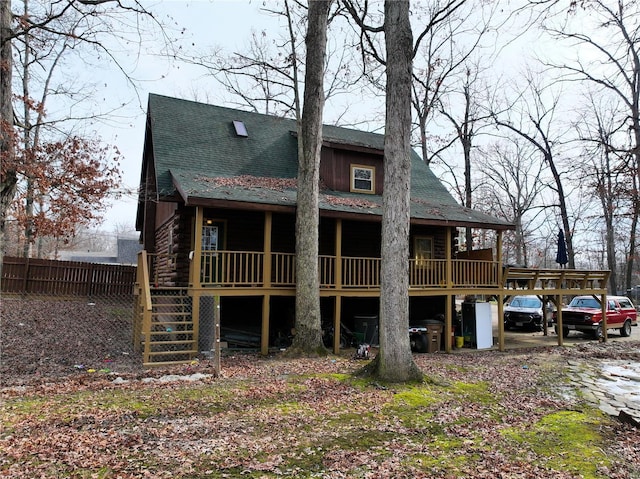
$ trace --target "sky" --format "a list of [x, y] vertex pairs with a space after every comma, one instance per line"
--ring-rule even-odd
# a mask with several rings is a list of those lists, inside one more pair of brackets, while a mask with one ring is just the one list
[[[121, 165], [123, 176], [123, 190], [128, 191], [108, 209], [103, 225], [98, 226], [100, 230], [112, 231], [127, 226], [126, 230], [134, 231], [137, 202], [136, 190], [139, 183], [144, 141], [146, 104], [149, 93], [192, 99], [200, 97], [214, 103], [224, 95], [223, 88], [206, 76], [201, 68], [178, 63], [156, 54], [148, 43], [140, 52], [132, 53], [133, 76], [140, 80], [135, 88], [127, 81], [114, 65], [101, 71], [100, 75], [104, 80], [104, 91], [100, 92], [105, 102], [111, 102], [117, 106], [125, 104], [117, 113], [117, 119], [100, 125], [97, 129], [102, 141], [118, 147], [124, 159]], [[168, 21], [170, 15], [177, 28], [186, 28], [185, 33], [180, 35], [185, 44], [202, 50], [219, 46], [227, 50], [242, 49], [252, 29], [275, 28], [274, 18], [257, 12], [263, 2], [255, 1], [227, 0], [217, 1], [164, 1], [151, 8], [158, 18]]]
[[[223, 87], [207, 76], [202, 68], [179, 63], [157, 54], [158, 41], [142, 43], [141, 49], [136, 44], [114, 45], [113, 51], [137, 80], [135, 89], [117, 69], [114, 65], [103, 67], [99, 73], [101, 90], [97, 93], [105, 109], [118, 108], [117, 115], [110, 121], [98, 125], [97, 132], [104, 142], [116, 145], [122, 153], [124, 160], [121, 165], [123, 176], [123, 194], [107, 211], [104, 222], [98, 229], [105, 231], [125, 230], [134, 233], [137, 198], [135, 192], [139, 184], [145, 128], [145, 113], [148, 94], [153, 93], [224, 105], [225, 92]], [[177, 35], [184, 48], [202, 51], [212, 51], [214, 47], [221, 47], [226, 53], [245, 50], [252, 30], [259, 31], [265, 29], [271, 34], [279, 28], [277, 19], [260, 11], [264, 4], [268, 4], [268, 0], [225, 0], [176, 1], [160, 1], [147, 8], [153, 12], [159, 20], [173, 26], [169, 31], [169, 35]], [[521, 53], [516, 46], [510, 45], [513, 59], [521, 58]], [[516, 69], [515, 60], [503, 63], [503, 68]], [[330, 112], [325, 112], [325, 122], [331, 122]], [[385, 108], [379, 104], [376, 107], [378, 115]], [[96, 71], [87, 70], [86, 74], [95, 77]], [[370, 106], [367, 102], [355, 101], [361, 105]], [[184, 33], [175, 33], [184, 29]]]

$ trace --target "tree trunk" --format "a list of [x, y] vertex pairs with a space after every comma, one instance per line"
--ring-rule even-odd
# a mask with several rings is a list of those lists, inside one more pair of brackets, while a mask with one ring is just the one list
[[374, 375], [384, 381], [399, 382], [421, 380], [422, 374], [413, 361], [408, 334], [409, 320], [408, 272], [409, 250], [411, 149], [410, 143], [411, 123], [412, 40], [408, 0], [385, 0], [385, 39], [387, 56], [386, 73], [387, 82], [386, 93], [386, 113], [384, 159], [384, 179], [382, 237], [380, 317], [380, 350], [372, 366]]
[[0, 274], [1, 276], [5, 245], [5, 225], [7, 212], [15, 194], [17, 185], [17, 175], [13, 167], [14, 157], [14, 146], [12, 96], [12, 58], [11, 39], [12, 35], [11, 28], [11, 0], [0, 0], [0, 161], [5, 165], [0, 176]]
[[319, 291], [318, 264], [319, 210], [319, 177], [320, 155], [322, 143], [322, 120], [324, 101], [323, 79], [326, 51], [328, 12], [332, 0], [316, 0], [309, 2], [308, 27], [306, 38], [307, 55], [303, 109], [301, 128], [302, 155], [299, 159], [297, 207], [296, 222], [296, 308], [295, 335], [291, 354], [310, 355], [326, 353], [322, 340]]
[[[627, 291], [634, 287], [632, 280], [633, 278], [633, 271], [635, 255], [636, 235], [638, 224], [639, 215], [638, 196], [636, 192], [633, 195], [632, 217], [628, 244], [629, 244], [627, 257], [626, 260], [626, 266], [625, 285]], [[633, 179], [634, 192], [637, 191], [637, 185], [638, 179], [636, 175]]]

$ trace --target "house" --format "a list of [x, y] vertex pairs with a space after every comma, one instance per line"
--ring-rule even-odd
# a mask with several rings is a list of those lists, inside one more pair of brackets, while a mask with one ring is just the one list
[[[296, 121], [157, 95], [149, 97], [136, 227], [142, 234], [144, 276], [140, 276], [141, 292], [179, 291], [192, 299], [187, 308], [194, 322], [198, 322], [203, 298], [214, 296], [219, 299], [220, 328], [253, 333], [259, 339], [261, 350], [266, 353], [279, 334], [292, 328], [295, 291], [295, 220], [297, 164]], [[373, 321], [378, 312], [383, 180], [383, 135], [332, 126], [324, 126], [320, 171], [319, 277], [322, 319], [339, 331], [341, 323], [357, 330], [359, 321]], [[455, 296], [469, 294], [501, 295], [505, 286], [500, 249], [502, 232], [513, 228], [509, 222], [460, 206], [415, 151], [412, 158], [410, 252], [410, 321], [417, 321], [444, 314], [447, 319], [445, 332], [450, 335]], [[465, 259], [455, 258], [454, 239], [462, 226], [494, 231], [498, 242], [496, 252], [469, 252]], [[166, 313], [149, 316], [139, 339], [152, 357], [152, 321], [168, 322]], [[174, 341], [189, 355], [197, 353], [198, 326]], [[140, 303], [153, 310], [152, 298]], [[161, 362], [163, 349], [156, 354]], [[161, 326], [157, 335], [166, 333]]]
[[141, 249], [140, 241], [135, 238], [117, 238], [116, 243], [116, 254], [114, 255], [102, 252], [80, 251], [75, 250], [67, 251], [60, 251], [59, 255], [61, 260], [97, 263], [135, 265], [137, 262], [137, 256]]

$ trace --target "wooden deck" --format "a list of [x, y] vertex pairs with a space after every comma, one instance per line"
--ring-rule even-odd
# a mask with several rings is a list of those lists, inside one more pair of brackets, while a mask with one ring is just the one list
[[[564, 297], [584, 294], [605, 297], [610, 271], [502, 267], [496, 261], [446, 259], [413, 260], [409, 261], [409, 296], [446, 296], [445, 337], [451, 337], [453, 311], [450, 305], [456, 297], [471, 295], [489, 296], [497, 300], [499, 317], [503, 316], [503, 302], [514, 295], [536, 295], [555, 304], [561, 314]], [[186, 322], [179, 341], [196, 343], [192, 344], [179, 344], [184, 352], [183, 362], [197, 354], [198, 306], [201, 297], [250, 296], [263, 296], [261, 351], [268, 353], [269, 301], [270, 296], [295, 296], [295, 255], [282, 253], [220, 251], [205, 254], [200, 260], [191, 262], [191, 285], [182, 285], [181, 294], [188, 297], [192, 307], [190, 317], [186, 318], [185, 309], [180, 310], [181, 320]], [[135, 345], [143, 350], [146, 364], [151, 365], [156, 361], [163, 364], [161, 351], [154, 355], [154, 344], [162, 342], [167, 346], [166, 334], [156, 332], [176, 321], [168, 317], [167, 306], [153, 303], [163, 290], [176, 291], [176, 285], [160, 285], [157, 265], [176, 267], [176, 260], [168, 255], [149, 255], [143, 251], [139, 258], [138, 271]], [[339, 331], [341, 302], [342, 297], [377, 297], [380, 293], [380, 258], [365, 258], [321, 256], [319, 260], [320, 296], [335, 297], [334, 328]], [[504, 325], [499, 321], [499, 348], [504, 349]], [[182, 299], [173, 298], [172, 302], [182, 304]], [[334, 348], [337, 352], [339, 346], [336, 341]], [[557, 340], [562, 344], [561, 334]], [[175, 353], [176, 346], [170, 349]], [[189, 337], [184, 331], [192, 333]]]

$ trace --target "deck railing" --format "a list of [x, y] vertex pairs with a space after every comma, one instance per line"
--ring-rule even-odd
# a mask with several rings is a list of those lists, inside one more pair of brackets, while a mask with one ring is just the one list
[[435, 260], [413, 259], [409, 261], [409, 286], [415, 288], [434, 288], [441, 287], [446, 285], [446, 260]]
[[228, 286], [239, 286], [258, 285], [263, 284], [264, 254], [260, 252], [226, 251], [208, 251], [202, 253], [201, 268], [201, 283]]
[[[489, 261], [461, 260], [452, 260], [451, 279], [447, 279], [447, 261], [442, 259], [426, 260], [410, 259], [409, 264], [409, 282], [410, 288], [476, 287], [499, 287], [498, 263]], [[264, 252], [230, 251], [218, 251], [216, 252], [204, 252], [202, 256], [200, 280], [203, 286], [243, 287], [254, 286], [264, 286]], [[373, 289], [380, 287], [380, 275], [381, 259], [369, 257], [341, 257], [340, 287], [352, 289], [356, 288]], [[295, 265], [295, 254], [275, 252], [271, 254], [271, 274], [270, 283], [272, 287], [295, 287], [296, 278]], [[336, 256], [320, 255], [318, 261], [320, 288], [337, 288], [337, 279]]]
[[[450, 273], [446, 259], [409, 259], [409, 285], [410, 289], [477, 288], [540, 288], [544, 289], [561, 288], [606, 288], [609, 271], [595, 271], [525, 268], [501, 268], [497, 262], [480, 260], [451, 260]], [[202, 286], [235, 287], [265, 287], [265, 256], [263, 252], [232, 251], [203, 252], [201, 263], [200, 279]], [[369, 257], [342, 257], [338, 266], [336, 256], [322, 255], [318, 257], [318, 271], [320, 287], [326, 289], [336, 288], [349, 289], [376, 289], [380, 287], [380, 275], [381, 259]], [[174, 286], [177, 264], [176, 255], [156, 254], [145, 254], [145, 260], [149, 273], [150, 286]], [[271, 276], [268, 286], [278, 288], [294, 288], [296, 283], [296, 258], [294, 253], [273, 252], [271, 256]]]
[[451, 262], [453, 267], [452, 276], [452, 281], [455, 286], [460, 287], [493, 287], [498, 286], [499, 280], [499, 270], [498, 263], [493, 261], [469, 260], [455, 260]]

